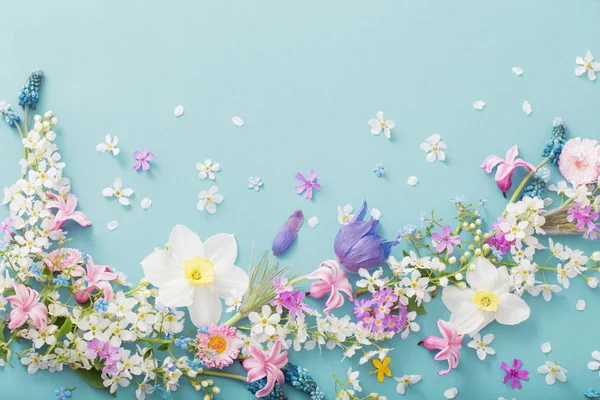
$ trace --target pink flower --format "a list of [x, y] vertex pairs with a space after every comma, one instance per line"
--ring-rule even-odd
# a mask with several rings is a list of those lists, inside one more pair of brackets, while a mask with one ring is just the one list
[[328, 260], [320, 264], [318, 269], [308, 275], [308, 279], [318, 280], [310, 285], [310, 294], [313, 298], [322, 299], [326, 294], [331, 293], [326, 302], [325, 314], [334, 309], [341, 307], [344, 303], [344, 297], [342, 293], [346, 294], [349, 301], [353, 301], [352, 291], [352, 287], [345, 273], [336, 261], [332, 260]]
[[527, 370], [520, 370], [523, 362], [519, 359], [514, 358], [512, 369], [503, 361], [501, 367], [506, 373], [502, 383], [506, 384], [510, 379], [511, 383], [511, 388], [514, 389], [516, 388], [521, 389], [522, 386], [520, 380], [528, 380], [529, 376]]
[[448, 254], [452, 254], [453, 250], [453, 245], [460, 245], [461, 241], [460, 236], [450, 236], [451, 232], [450, 226], [445, 226], [442, 228], [443, 236], [436, 232], [431, 235], [431, 239], [436, 247], [436, 252], [440, 253], [446, 249]]
[[68, 194], [66, 201], [63, 197], [48, 191], [46, 194], [53, 200], [46, 203], [46, 209], [56, 208], [57, 210], [55, 217], [55, 223], [51, 231], [59, 231], [67, 220], [72, 220], [84, 227], [90, 226], [91, 222], [83, 212], [79, 211], [75, 211], [78, 201], [74, 194]]
[[238, 356], [243, 343], [242, 339], [238, 335], [236, 328], [223, 324], [219, 326], [212, 324], [207, 328], [207, 332], [202, 332], [197, 335], [199, 352], [197, 355], [199, 359], [203, 361], [205, 367], [212, 368], [222, 369], [232, 364]]
[[283, 384], [285, 381], [284, 375], [281, 370], [288, 362], [287, 351], [280, 352], [281, 346], [279, 338], [274, 343], [270, 351], [263, 351], [262, 347], [254, 345], [250, 346], [252, 357], [243, 361], [244, 368], [248, 371], [247, 378], [247, 382], [254, 382], [266, 377], [267, 381], [265, 387], [254, 394], [258, 398], [265, 396], [272, 392], [275, 383]]
[[83, 260], [81, 253], [77, 249], [69, 248], [60, 248], [49, 253], [43, 260], [46, 265], [50, 271], [59, 271], [70, 268], [74, 267], [78, 264]]
[[456, 368], [459, 364], [460, 350], [463, 339], [463, 335], [458, 333], [456, 329], [452, 323], [441, 320], [438, 320], [438, 326], [443, 337], [430, 336], [418, 343], [424, 345], [424, 347], [430, 350], [440, 350], [434, 357], [435, 360], [448, 360], [449, 369], [438, 372], [438, 375], [445, 375], [452, 369]]
[[81, 289], [75, 293], [75, 298], [78, 303], [86, 303], [89, 299], [89, 294], [92, 294], [96, 290], [103, 290], [104, 297], [109, 302], [112, 298], [114, 292], [110, 282], [117, 279], [118, 274], [110, 272], [110, 268], [105, 265], [95, 265], [91, 257], [87, 260], [86, 269], [80, 266], [75, 268], [71, 273], [72, 276], [84, 278], [79, 283]]
[[150, 169], [150, 165], [149, 162], [154, 160], [154, 154], [149, 152], [148, 148], [144, 148], [141, 152], [137, 151], [133, 152], [133, 156], [137, 161], [133, 164], [133, 169], [137, 171], [141, 167], [144, 172]]
[[588, 139], [582, 139], [578, 137], [567, 141], [563, 147], [558, 163], [559, 168], [561, 173], [565, 179], [574, 185], [582, 185], [594, 182], [598, 179], [600, 171], [600, 147], [596, 140]]
[[530, 171], [535, 171], [535, 167], [531, 164], [521, 159], [517, 159], [518, 151], [517, 144], [508, 150], [504, 159], [494, 155], [489, 155], [481, 166], [487, 173], [491, 173], [494, 168], [498, 166], [495, 177], [498, 186], [504, 195], [508, 191], [512, 184], [511, 179], [515, 169], [521, 166]]
[[1, 222], [0, 223], [0, 232], [3, 236], [3, 240], [8, 240], [11, 236], [13, 232], [12, 229], [14, 222], [11, 217], [7, 217]]
[[12, 304], [12, 310], [10, 314], [10, 322], [8, 326], [9, 330], [12, 330], [21, 326], [30, 318], [32, 319], [38, 329], [42, 329], [46, 326], [48, 317], [48, 311], [45, 305], [38, 302], [39, 293], [36, 291], [21, 284], [16, 284], [14, 287], [16, 295], [5, 298]]
[[303, 183], [296, 186], [296, 191], [298, 195], [306, 191], [305, 195], [305, 199], [311, 199], [313, 194], [313, 188], [319, 191], [322, 189], [319, 183], [315, 183], [318, 175], [316, 171], [310, 170], [307, 180], [301, 173], [297, 173], [295, 177]]

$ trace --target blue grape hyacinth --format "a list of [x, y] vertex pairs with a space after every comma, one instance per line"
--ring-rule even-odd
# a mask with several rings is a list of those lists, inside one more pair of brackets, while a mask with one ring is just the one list
[[16, 121], [17, 123], [20, 121], [20, 117], [13, 111], [10, 104], [3, 100], [1, 101], [0, 102], [0, 115], [3, 116], [6, 122], [10, 127], [14, 127]]
[[39, 100], [39, 90], [44, 72], [40, 69], [32, 72], [24, 85], [21, 90], [18, 97], [19, 103], [23, 108], [27, 105], [34, 109]]
[[563, 118], [558, 117], [553, 120], [553, 127], [552, 134], [549, 140], [546, 144], [542, 153], [542, 157], [546, 158], [551, 157], [550, 162], [556, 165], [557, 164], [564, 145], [566, 141], [566, 137], [565, 122]]
[[304, 392], [310, 396], [311, 400], [324, 400], [325, 395], [321, 388], [316, 383], [308, 370], [304, 367], [295, 365], [289, 362], [282, 370], [284, 374], [286, 382], [290, 384], [299, 390]]
[[551, 174], [548, 168], [540, 168], [534, 175], [525, 188], [522, 194], [522, 198], [525, 197], [537, 197], [543, 200], [543, 193], [546, 188], [546, 186], [550, 179]]
[[[286, 400], [288, 399], [282, 389], [281, 385], [276, 382], [274, 388], [272, 392], [265, 396], [261, 397], [261, 399], [268, 400]], [[266, 377], [259, 380], [248, 384], [247, 388], [251, 393], [255, 395], [259, 391], [266, 385]]]

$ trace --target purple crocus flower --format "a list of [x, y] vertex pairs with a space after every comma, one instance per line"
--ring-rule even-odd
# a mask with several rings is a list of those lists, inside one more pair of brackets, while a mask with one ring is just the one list
[[502, 383], [506, 384], [510, 380], [512, 389], [521, 389], [522, 386], [520, 380], [528, 380], [529, 376], [527, 370], [520, 370], [523, 362], [519, 359], [514, 358], [512, 367], [510, 367], [503, 361], [501, 367], [506, 373]]
[[299, 230], [303, 222], [303, 212], [300, 210], [296, 210], [286, 221], [274, 239], [272, 245], [272, 251], [275, 256], [279, 256], [286, 252], [295, 241]]
[[305, 199], [311, 199], [313, 194], [313, 188], [319, 191], [321, 190], [321, 185], [315, 182], [319, 174], [315, 171], [311, 170], [308, 175], [308, 179], [304, 177], [302, 173], [297, 173], [295, 177], [303, 183], [296, 186], [296, 191], [298, 195], [306, 191], [305, 195]]
[[451, 236], [451, 228], [448, 226], [444, 226], [442, 229], [443, 234], [441, 235], [437, 232], [432, 234], [431, 237], [432, 240], [436, 246], [436, 250], [439, 254], [446, 249], [448, 254], [452, 254], [453, 250], [453, 245], [460, 245], [461, 241], [459, 236]]
[[334, 240], [334, 252], [339, 262], [345, 270], [352, 273], [356, 273], [360, 268], [371, 269], [375, 267], [387, 259], [392, 249], [399, 242], [395, 241], [388, 241], [376, 233], [379, 225], [379, 220], [370, 219], [363, 222], [367, 209], [367, 204], [363, 200], [360, 210], [352, 221], [339, 230]]
[[133, 169], [137, 171], [141, 167], [144, 172], [150, 169], [150, 164], [148, 163], [154, 160], [154, 154], [149, 152], [148, 148], [144, 148], [141, 152], [136, 150], [133, 154], [133, 156], [137, 161], [133, 164]]

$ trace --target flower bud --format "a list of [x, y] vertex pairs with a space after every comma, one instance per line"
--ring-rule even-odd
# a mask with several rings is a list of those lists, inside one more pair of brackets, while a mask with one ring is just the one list
[[50, 110], [49, 110], [44, 113], [44, 119], [47, 120], [51, 119], [53, 116], [53, 112]]
[[456, 286], [460, 289], [465, 289], [467, 287], [466, 282], [462, 281], [461, 281], [456, 284]]
[[462, 281], [464, 277], [462, 273], [457, 273], [455, 276], [456, 279], [460, 281]]
[[477, 226], [481, 226], [482, 224], [482, 223], [481, 219], [477, 219], [475, 222]]
[[600, 251], [596, 251], [592, 253], [590, 258], [594, 261], [600, 261]]
[[482, 251], [480, 248], [477, 248], [474, 253], [476, 255], [474, 256], [478, 256], [481, 255]]
[[452, 264], [456, 263], [456, 258], [457, 257], [453, 256], [448, 259], [448, 263], [452, 265]]
[[439, 281], [439, 285], [443, 287], [447, 287], [447, 286], [449, 282], [448, 278], [446, 277], [441, 277]]
[[599, 282], [598, 278], [594, 277], [590, 277], [586, 278], [588, 286], [593, 289], [597, 288]]

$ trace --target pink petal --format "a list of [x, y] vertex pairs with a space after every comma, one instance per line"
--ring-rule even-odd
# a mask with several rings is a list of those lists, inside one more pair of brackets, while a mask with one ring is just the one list
[[521, 166], [526, 168], [526, 169], [530, 171], [534, 171], [536, 170], [535, 166], [530, 163], [525, 161], [522, 159], [518, 159], [514, 162], [514, 166], [517, 167]]
[[28, 317], [27, 313], [26, 313], [20, 308], [16, 308], [11, 311], [10, 316], [11, 320], [8, 326], [9, 331], [19, 327], [25, 323], [27, 321]]
[[92, 223], [84, 213], [80, 211], [76, 211], [71, 214], [70, 220], [71, 219], [80, 225], [84, 227], [90, 226]]
[[505, 160], [499, 157], [494, 155], [491, 155], [486, 158], [484, 162], [481, 166], [487, 173], [491, 173], [493, 169], [494, 168], [499, 164], [504, 163]]
[[149, 161], [153, 161], [154, 157], [154, 153], [150, 153], [146, 156], [146, 160]]
[[512, 165], [514, 162], [519, 153], [518, 152], [518, 146], [516, 145], [512, 146], [507, 152], [505, 157], [507, 163]]
[[312, 187], [309, 186], [306, 188], [306, 192], [304, 198], [307, 199], [311, 199], [312, 197]]
[[295, 176], [297, 179], [301, 181], [306, 183], [307, 181], [305, 177], [300, 173], [297, 173]]
[[296, 185], [296, 190], [297, 194], [301, 194], [307, 187], [306, 184]]
[[309, 173], [308, 177], [308, 181], [313, 182], [317, 179], [318, 175], [318, 173], [316, 171], [312, 170]]
[[137, 171], [141, 167], [142, 163], [141, 161], [138, 161], [133, 164], [133, 169]]
[[138, 151], [134, 151], [133, 156], [134, 158], [139, 160], [140, 159], [143, 157], [141, 153]]
[[150, 169], [150, 166], [148, 162], [144, 160], [142, 160], [142, 167], [143, 171], [146, 171]]
[[36, 304], [28, 313], [28, 314], [34, 322], [37, 328], [41, 329], [45, 327], [47, 323], [48, 313], [46, 306], [40, 304]]

